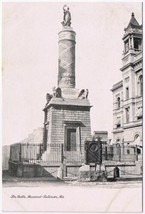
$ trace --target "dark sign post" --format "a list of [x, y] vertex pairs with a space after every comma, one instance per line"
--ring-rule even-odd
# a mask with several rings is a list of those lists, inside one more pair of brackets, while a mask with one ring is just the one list
[[91, 166], [91, 165], [95, 164], [95, 169], [97, 164], [101, 166], [102, 160], [102, 143], [100, 137], [99, 138], [98, 136], [97, 141], [86, 141], [85, 144], [85, 156], [86, 164]]

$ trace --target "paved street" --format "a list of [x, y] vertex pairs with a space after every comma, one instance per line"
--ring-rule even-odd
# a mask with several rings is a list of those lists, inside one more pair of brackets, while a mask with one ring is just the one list
[[77, 211], [90, 212], [138, 212], [142, 211], [142, 182], [138, 180], [131, 181], [101, 182], [79, 182], [76, 180], [66, 180], [65, 182], [53, 177], [25, 178], [15, 177], [10, 176], [9, 173], [4, 173], [3, 180], [3, 210], [6, 211], [57, 211], [61, 212], [66, 211], [72, 211], [79, 212]]

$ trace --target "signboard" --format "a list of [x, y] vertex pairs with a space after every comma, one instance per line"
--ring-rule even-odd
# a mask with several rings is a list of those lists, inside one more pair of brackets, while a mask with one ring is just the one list
[[86, 141], [85, 144], [85, 150], [86, 156], [85, 154], [86, 164], [96, 163], [94, 164], [101, 164], [102, 162], [102, 145], [101, 141]]

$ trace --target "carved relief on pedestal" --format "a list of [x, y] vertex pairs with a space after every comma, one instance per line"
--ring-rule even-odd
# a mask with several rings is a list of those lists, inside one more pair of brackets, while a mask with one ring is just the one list
[[73, 76], [68, 77], [70, 76], [65, 76], [63, 77], [62, 77], [59, 83], [63, 86], [63, 85], [71, 87], [71, 86], [75, 85], [75, 77]]

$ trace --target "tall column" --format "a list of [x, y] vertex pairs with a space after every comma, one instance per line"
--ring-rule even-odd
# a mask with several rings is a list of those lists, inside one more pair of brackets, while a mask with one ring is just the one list
[[61, 88], [75, 88], [75, 44], [76, 44], [75, 40], [75, 36], [76, 34], [70, 26], [64, 26], [62, 31], [59, 32], [59, 63], [58, 82], [58, 86]]
[[64, 15], [63, 16], [63, 20], [61, 23], [63, 27], [62, 31], [59, 32], [59, 62], [58, 81], [58, 87], [63, 88], [75, 88], [75, 46], [76, 42], [75, 41], [75, 37], [76, 33], [73, 30], [71, 26], [71, 14], [67, 5], [64, 5], [63, 10]]

